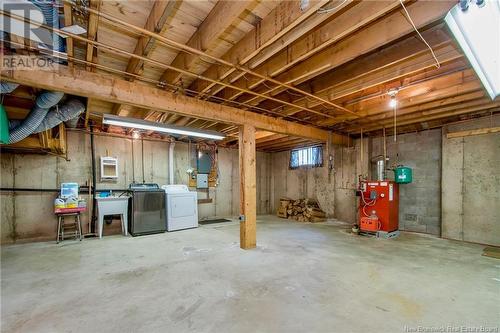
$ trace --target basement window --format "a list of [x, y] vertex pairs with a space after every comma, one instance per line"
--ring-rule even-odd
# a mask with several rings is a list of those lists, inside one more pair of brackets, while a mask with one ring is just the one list
[[323, 167], [323, 146], [314, 146], [310, 147], [292, 150], [290, 154], [290, 169], [295, 169], [303, 167]]

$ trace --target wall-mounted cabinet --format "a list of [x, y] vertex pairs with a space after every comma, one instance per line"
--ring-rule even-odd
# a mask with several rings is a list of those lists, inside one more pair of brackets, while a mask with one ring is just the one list
[[111, 157], [107, 157], [101, 156], [100, 159], [101, 169], [100, 167], [101, 173], [101, 181], [112, 180], [116, 180], [118, 177], [118, 162], [117, 158]]

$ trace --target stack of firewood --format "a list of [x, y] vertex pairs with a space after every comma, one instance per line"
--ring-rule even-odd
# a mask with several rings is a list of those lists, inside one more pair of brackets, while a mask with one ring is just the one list
[[278, 208], [277, 215], [283, 218], [292, 219], [301, 222], [322, 222], [326, 221], [326, 214], [320, 207], [317, 201], [313, 199], [301, 199], [295, 200], [287, 198], [281, 198], [280, 201], [280, 207]]

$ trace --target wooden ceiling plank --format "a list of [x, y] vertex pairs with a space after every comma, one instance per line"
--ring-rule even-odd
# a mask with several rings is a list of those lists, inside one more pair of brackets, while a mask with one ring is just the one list
[[[96, 40], [99, 21], [99, 16], [96, 14], [91, 12], [89, 14], [87, 32], [87, 39], [94, 41]], [[95, 62], [94, 45], [87, 43], [86, 54], [86, 62]], [[101, 0], [89, 0], [89, 7], [95, 10], [99, 10], [101, 2]], [[87, 71], [95, 71], [95, 68], [89, 65], [86, 66]]]
[[[419, 114], [413, 114], [399, 118], [398, 117], [397, 126], [402, 126], [422, 122], [444, 118], [452, 116], [461, 115], [482, 111], [493, 111], [497, 112], [500, 111], [500, 102], [496, 102], [492, 103], [489, 102], [485, 104], [472, 107], [460, 108], [455, 108], [454, 110], [446, 112], [441, 112], [441, 110], [425, 111]], [[379, 125], [373, 126], [358, 126], [346, 129], [350, 132], [358, 131], [361, 127], [366, 132], [375, 130], [383, 128]], [[391, 120], [387, 120], [383, 125], [387, 128], [393, 128], [393, 123]]]
[[[275, 56], [281, 51], [286, 49], [286, 53], [291, 54], [290, 50], [293, 43], [298, 40], [304, 42], [302, 46], [311, 47], [319, 50], [322, 46], [320, 41], [336, 40], [332, 37], [335, 33], [330, 34], [331, 24], [325, 24], [329, 26], [326, 29], [324, 24], [319, 29], [314, 32], [315, 36], [311, 36], [310, 32], [322, 23], [334, 17], [340, 12], [359, 4], [361, 2], [343, 1], [329, 3], [326, 7], [331, 8], [335, 8], [335, 10], [327, 13], [323, 13], [319, 15], [312, 15], [299, 25], [292, 29], [272, 44], [265, 48], [247, 63], [247, 67], [253, 69]], [[244, 72], [233, 72], [226, 78], [226, 82], [234, 82], [244, 76]], [[251, 88], [265, 81], [261, 78], [254, 78], [247, 86]], [[213, 96], [225, 88], [219, 84], [217, 87], [213, 87], [210, 92]], [[288, 58], [290, 67], [300, 60]], [[367, 9], [363, 6], [358, 6], [361, 14]], [[236, 90], [237, 96], [241, 94]], [[303, 36], [310, 35], [307, 37]]]
[[[273, 43], [297, 26], [310, 16], [316, 13], [319, 8], [328, 3], [328, 0], [312, 0], [307, 10], [303, 12], [300, 9], [300, 0], [281, 1], [266, 17], [256, 24], [256, 27], [247, 34], [226, 53], [222, 57], [223, 60], [240, 65], [244, 65], [265, 48]], [[235, 71], [235, 69], [217, 64], [211, 66], [203, 74], [208, 77], [215, 79], [223, 79]], [[207, 92], [216, 84], [211, 82], [207, 82], [203, 80], [196, 80], [191, 84], [190, 89], [203, 93]]]
[[[379, 84], [425, 70], [435, 68], [435, 61], [419, 38], [412, 36], [368, 55], [357, 59], [328, 72], [298, 86], [299, 88], [332, 101]], [[453, 44], [450, 37], [444, 29], [442, 23], [421, 32], [424, 37], [434, 49], [438, 58], [445, 64], [462, 57], [460, 53]], [[291, 102], [300, 106], [307, 105], [312, 108], [321, 105], [320, 101], [289, 94], [285, 92], [275, 96], [282, 98], [291, 98]], [[297, 108], [284, 106], [267, 100], [259, 106], [270, 109], [292, 115], [299, 112]], [[265, 91], [265, 87], [260, 87], [256, 91]]]
[[[153, 5], [153, 6], [144, 26], [144, 29], [152, 32], [159, 33], [162, 31], [168, 19], [179, 6], [181, 0], [156, 0]], [[155, 44], [156, 39], [152, 38], [151, 36], [141, 35], [138, 40], [133, 53], [147, 57]], [[127, 65], [126, 71], [130, 73], [138, 74], [144, 62], [136, 58], [131, 58]]]
[[[231, 63], [200, 50], [178, 42], [155, 33], [151, 32], [105, 13], [100, 12], [90, 8], [85, 8], [90, 12], [97, 14], [101, 17], [134, 30], [155, 38], [171, 47], [176, 47], [197, 55], [211, 59], [224, 65], [249, 74], [260, 77], [273, 83], [286, 88], [306, 95], [317, 100], [317, 97], [307, 92], [302, 91], [292, 86], [257, 73], [247, 69], [237, 64]], [[220, 84], [229, 87], [240, 89], [242, 88], [232, 86], [220, 81], [216, 80], [172, 66], [128, 52], [112, 46], [88, 40], [87, 38], [82, 38], [76, 35], [70, 35], [73, 37], [86, 42], [92, 44], [96, 47], [105, 48], [112, 51], [114, 53], [124, 54], [130, 57], [140, 58], [145, 61], [153, 63], [161, 67], [172, 70], [181, 72], [182, 74], [209, 81], [213, 83]], [[336, 105], [326, 100], [322, 100], [322, 102], [349, 113], [351, 111], [339, 105]], [[286, 102], [275, 99], [279, 103], [287, 104]], [[316, 110], [306, 110], [313, 113], [318, 113]], [[242, 89], [253, 95], [254, 93], [246, 89]], [[274, 99], [272, 97], [262, 96], [264, 98]], [[325, 116], [329, 116], [328, 114], [324, 114]]]
[[[366, 89], [387, 83], [393, 81], [403, 79], [427, 70], [435, 70], [435, 64], [434, 59], [426, 51], [422, 51], [414, 57], [403, 59], [391, 65], [372, 72], [339, 82], [342, 76], [340, 74], [338, 80], [331, 80], [331, 86], [318, 91], [317, 95], [332, 100], [336, 100], [362, 91]], [[462, 54], [452, 45], [446, 45], [439, 48], [436, 53], [442, 66], [457, 60], [463, 58]], [[297, 100], [293, 100], [293, 104], [302, 105], [307, 105], [312, 108], [321, 104], [314, 100], [301, 98]], [[286, 106], [281, 108], [284, 114], [290, 116], [299, 113], [297, 109]], [[322, 81], [327, 85], [327, 80], [332, 76], [328, 75]], [[356, 73], [352, 72], [353, 77]]]
[[[166, 1], [162, 0], [156, 0], [154, 3], [149, 15], [143, 28], [152, 32], [159, 33], [163, 30], [168, 18], [172, 15], [182, 0], [170, 0]], [[134, 54], [140, 55], [146, 57], [148, 57], [156, 41], [153, 37], [145, 35], [141, 35], [138, 40], [134, 49]], [[126, 68], [126, 72], [134, 74], [139, 74], [145, 62], [140, 59], [133, 57], [129, 61]], [[123, 105], [117, 104], [113, 110], [113, 114], [121, 115], [123, 110]], [[127, 78], [132, 81], [135, 78], [131, 76]]]
[[446, 134], [447, 139], [458, 138], [460, 138], [472, 136], [481, 135], [500, 132], [500, 127], [490, 127], [486, 128], [483, 128], [471, 130], [452, 132]]
[[[187, 116], [240, 125], [245, 123], [251, 124], [257, 128], [274, 132], [325, 141], [328, 140], [328, 131], [250, 112], [231, 107], [200, 100], [192, 97], [179, 95], [163, 90], [136, 82], [131, 82], [102, 74], [83, 71], [76, 69], [70, 71], [66, 66], [59, 66], [57, 72], [43, 71], [2, 71], [1, 74], [4, 80], [40, 88], [60, 91], [71, 94], [104, 100], [109, 102], [125, 104], [147, 109], [153, 109], [158, 111], [178, 113]], [[333, 134], [333, 142], [342, 144], [345, 139], [342, 135]]]
[[[305, 60], [274, 77], [278, 81], [293, 85], [297, 85], [345, 63], [413, 32], [413, 28], [401, 11], [397, 11], [384, 17], [376, 22], [340, 41], [334, 45], [314, 54]], [[457, 2], [448, 0], [432, 2], [424, 1], [413, 3], [407, 7], [414, 22], [417, 27], [425, 26], [442, 19], [449, 10]], [[258, 73], [275, 73], [280, 71], [280, 66], [272, 62], [270, 66], [265, 64], [254, 71]], [[279, 86], [266, 90], [265, 94], [276, 93], [286, 90], [283, 86]], [[240, 80], [232, 84], [238, 87], [249, 83]], [[265, 99], [256, 97], [251, 104], [257, 104]]]
[[[200, 25], [197, 30], [187, 43], [187, 45], [205, 52], [210, 48], [213, 44], [226, 30], [233, 22], [245, 9], [253, 1], [249, 0], [240, 0], [236, 1], [226, 0], [220, 0], [214, 7], [204, 21]], [[171, 65], [177, 68], [181, 68], [187, 70], [191, 70], [199, 56], [180, 51], [173, 61]], [[167, 69], [162, 75], [160, 81], [175, 84], [182, 78], [182, 73]]]
[[[425, 108], [423, 107], [419, 109], [412, 108], [406, 109], [402, 109], [398, 111], [398, 120], [404, 119], [408, 117], [423, 115], [430, 112], [447, 112], [468, 107], [476, 107], [481, 105], [485, 105], [491, 102], [486, 98], [479, 98], [477, 99], [469, 100], [461, 102], [455, 103], [451, 103], [447, 105], [440, 105], [436, 107], [431, 107]], [[376, 119], [380, 122], [393, 121], [393, 114], [382, 114], [365, 118], [361, 121], [357, 121], [345, 127], [345, 128], [349, 128], [353, 126], [370, 126], [373, 124], [370, 119]]]
[[[73, 25], [72, 8], [70, 4], [66, 3], [63, 4], [64, 20], [64, 26], [67, 27]], [[73, 40], [71, 37], [67, 37], [66, 40], [66, 50], [67, 54], [70, 58], [74, 56], [74, 51]], [[72, 61], [68, 59], [68, 65], [70, 68], [74, 65]]]

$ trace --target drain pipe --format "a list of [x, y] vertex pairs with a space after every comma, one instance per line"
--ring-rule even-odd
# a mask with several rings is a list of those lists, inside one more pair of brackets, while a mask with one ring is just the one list
[[95, 226], [97, 225], [95, 224], [96, 218], [96, 185], [97, 181], [96, 179], [95, 156], [95, 152], [94, 131], [94, 127], [93, 120], [90, 125], [90, 135], [91, 155], [91, 159], [92, 185], [92, 213], [91, 222], [93, 227], [92, 229], [94, 230], [89, 230], [89, 233], [96, 233]]
[[169, 145], [168, 162], [169, 180], [169, 184], [172, 185], [174, 184], [174, 151], [175, 143], [173, 140]]

